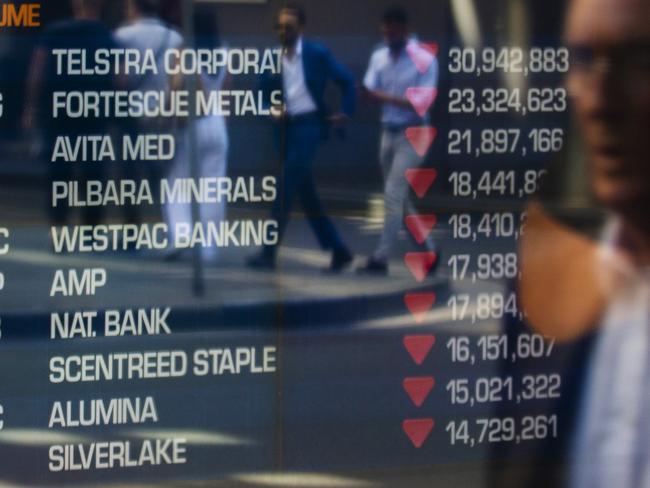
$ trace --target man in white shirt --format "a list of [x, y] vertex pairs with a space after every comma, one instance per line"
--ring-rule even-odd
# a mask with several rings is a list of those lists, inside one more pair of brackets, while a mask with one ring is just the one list
[[568, 84], [589, 160], [592, 191], [598, 202], [611, 213], [609, 231], [601, 243], [593, 243], [550, 215], [549, 210], [536, 203], [529, 206], [526, 229], [520, 249], [522, 267], [521, 296], [531, 324], [540, 332], [558, 339], [571, 340], [595, 332], [597, 336], [588, 365], [573, 442], [569, 483], [572, 488], [641, 488], [650, 486], [650, 289], [650, 161], [650, 12], [650, 3], [646, 0], [571, 0], [565, 38], [572, 54]]
[[[650, 161], [650, 142], [648, 136], [650, 129], [650, 3], [646, 0], [574, 0], [569, 11], [567, 38], [573, 54], [569, 85], [590, 158], [593, 190], [599, 201], [614, 213], [617, 224], [605, 250], [605, 261], [601, 252], [595, 265], [608, 274], [603, 279], [608, 302], [599, 322], [599, 334], [591, 362], [574, 452], [572, 485], [577, 488], [633, 488], [650, 486], [650, 275]], [[607, 284], [613, 274], [617, 285]]]
[[[148, 50], [154, 53], [158, 70], [142, 75], [131, 75], [123, 81], [128, 90], [169, 92], [171, 79], [165, 72], [164, 65], [164, 54], [169, 49], [181, 48], [184, 39], [178, 32], [165, 24], [159, 17], [160, 0], [127, 0], [126, 7], [126, 13], [127, 23], [116, 30], [114, 36], [117, 43], [120, 47], [130, 49], [138, 49], [143, 55]], [[139, 179], [143, 173], [148, 178], [156, 195], [158, 195], [159, 181], [167, 173], [166, 163], [154, 161], [142, 161], [135, 164], [127, 163], [123, 165], [124, 176], [129, 179]], [[126, 120], [122, 123], [123, 131], [133, 136], [143, 134], [154, 134], [168, 132], [172, 132], [174, 124], [172, 120], [148, 119], [143, 117], [135, 120]], [[137, 222], [141, 219], [137, 213], [137, 207], [129, 208], [130, 215], [126, 218], [132, 222]], [[169, 256], [178, 256], [175, 252]]]
[[295, 48], [291, 51], [287, 50], [282, 57], [283, 80], [283, 84], [286, 107], [286, 113], [290, 116], [294, 116], [317, 112], [317, 107], [307, 88], [304, 75], [302, 53], [303, 55], [303, 40], [301, 36], [296, 42]]
[[123, 48], [137, 49], [142, 53], [149, 50], [155, 54], [157, 69], [156, 73], [151, 72], [144, 75], [139, 75], [128, 80], [129, 88], [144, 91], [152, 90], [157, 91], [168, 91], [170, 87], [170, 77], [165, 73], [163, 56], [168, 49], [176, 49], [181, 47], [183, 43], [183, 38], [178, 32], [165, 24], [159, 17], [159, 0], [127, 0], [127, 15], [128, 23], [114, 31], [116, 40]]
[[[360, 271], [385, 274], [388, 270], [388, 263], [391, 249], [394, 245], [402, 225], [405, 205], [409, 207], [411, 213], [415, 213], [408, 199], [408, 184], [404, 173], [421, 165], [423, 158], [413, 148], [406, 135], [406, 129], [413, 127], [426, 127], [429, 123], [428, 113], [421, 117], [407, 98], [407, 89], [412, 88], [436, 89], [438, 81], [438, 64], [435, 57], [421, 47], [417, 41], [410, 37], [407, 14], [402, 7], [392, 7], [385, 11], [382, 21], [381, 28], [386, 44], [373, 52], [363, 84], [364, 91], [371, 99], [380, 103], [382, 107], [381, 119], [382, 129], [380, 148], [380, 163], [384, 179], [384, 223], [382, 235], [374, 252]], [[433, 243], [430, 237], [427, 242], [427, 247], [433, 250]], [[421, 64], [416, 62], [415, 55], [427, 68], [423, 70]]]

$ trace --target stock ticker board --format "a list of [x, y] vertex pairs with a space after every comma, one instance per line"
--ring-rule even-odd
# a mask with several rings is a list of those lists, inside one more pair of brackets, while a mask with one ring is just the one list
[[[304, 1], [301, 6], [279, 1], [60, 1], [2, 3], [0, 31], [0, 486], [529, 486], [557, 486], [566, 468], [575, 433], [585, 341], [565, 343], [531, 324], [522, 297], [522, 243], [529, 234], [530, 203], [547, 175], [557, 190], [584, 179], [576, 127], [571, 123], [573, 52], [565, 33], [567, 2], [445, 1]], [[580, 222], [591, 221], [592, 209], [574, 192], [577, 203], [569, 206]]]

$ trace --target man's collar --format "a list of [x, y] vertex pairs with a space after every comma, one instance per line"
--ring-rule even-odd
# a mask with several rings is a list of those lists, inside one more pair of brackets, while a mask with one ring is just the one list
[[405, 40], [404, 45], [397, 52], [393, 51], [389, 45], [386, 42], [384, 43], [388, 51], [392, 58], [396, 60], [408, 55], [408, 51], [409, 45], [413, 44], [417, 45], [417, 38], [415, 34], [410, 34]]
[[[294, 56], [292, 57], [301, 57], [303, 49], [303, 38], [301, 35], [296, 42], [294, 49]], [[286, 54], [286, 49], [285, 51], [285, 56]]]

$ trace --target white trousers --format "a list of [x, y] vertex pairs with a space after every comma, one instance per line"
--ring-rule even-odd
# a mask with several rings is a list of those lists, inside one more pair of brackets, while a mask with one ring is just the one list
[[[381, 261], [389, 260], [391, 251], [397, 240], [400, 231], [404, 225], [405, 210], [407, 215], [418, 214], [409, 197], [410, 187], [405, 175], [407, 170], [419, 168], [423, 160], [414, 150], [407, 138], [404, 131], [394, 131], [384, 130], [381, 137], [380, 148], [380, 161], [384, 182], [384, 224], [382, 234], [378, 245], [373, 254], [373, 259]], [[435, 250], [435, 245], [430, 235], [425, 243], [428, 250]]]
[[[196, 153], [199, 177], [226, 177], [227, 167], [228, 139], [225, 123], [221, 117], [205, 117], [196, 120]], [[189, 178], [191, 174], [189, 158], [189, 143], [187, 131], [183, 132], [178, 138], [176, 157], [173, 162], [168, 178], [170, 185], [178, 178]], [[166, 203], [164, 207], [164, 215], [170, 230], [170, 238], [175, 240], [174, 229], [179, 223], [192, 223], [192, 205], [188, 203]], [[220, 222], [226, 218], [226, 201], [216, 203], [199, 203], [199, 214], [200, 222], [204, 225], [208, 222]], [[208, 247], [201, 250], [202, 259], [206, 261], [214, 261], [217, 257], [217, 247]]]

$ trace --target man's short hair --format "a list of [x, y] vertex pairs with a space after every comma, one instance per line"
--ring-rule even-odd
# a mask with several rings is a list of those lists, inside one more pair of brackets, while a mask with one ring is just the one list
[[293, 2], [288, 2], [280, 8], [279, 12], [285, 11], [289, 11], [293, 13], [296, 17], [300, 26], [305, 26], [307, 19], [305, 10], [302, 6], [297, 3]]
[[143, 14], [150, 15], [158, 15], [160, 11], [160, 0], [134, 0], [134, 3], [137, 10]]
[[382, 18], [382, 22], [386, 24], [394, 24], [407, 25], [409, 21], [407, 12], [403, 7], [399, 6], [391, 6], [384, 11]]

